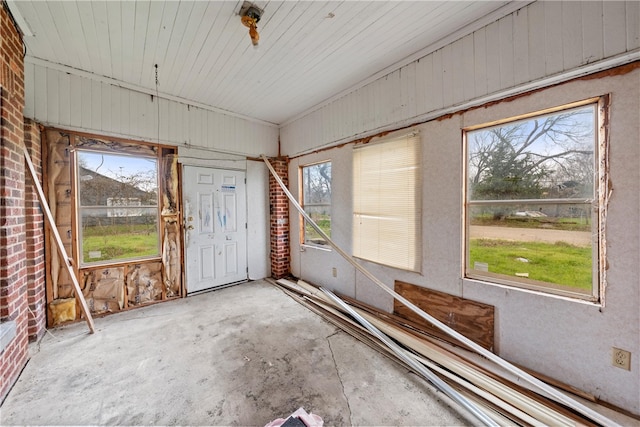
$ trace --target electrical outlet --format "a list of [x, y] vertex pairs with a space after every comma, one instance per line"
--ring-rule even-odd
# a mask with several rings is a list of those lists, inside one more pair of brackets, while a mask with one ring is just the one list
[[332, 275], [334, 278], [337, 277], [337, 268], [333, 267], [332, 270]]
[[612, 350], [612, 365], [621, 369], [630, 370], [631, 360], [631, 352], [621, 349], [613, 347]]

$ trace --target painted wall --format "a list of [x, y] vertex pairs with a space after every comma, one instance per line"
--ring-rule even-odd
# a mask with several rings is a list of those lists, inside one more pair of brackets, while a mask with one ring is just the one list
[[290, 157], [340, 143], [433, 118], [468, 107], [547, 85], [640, 58], [640, 2], [590, 1], [586, 2], [535, 2], [421, 58], [389, 74], [374, 76], [357, 87], [333, 98], [282, 126], [281, 131], [282, 153]]
[[[572, 83], [511, 102], [421, 126], [429, 139], [424, 161], [423, 275], [367, 264], [385, 284], [399, 279], [497, 305], [498, 350], [505, 356], [594, 393], [633, 412], [640, 413], [640, 394], [638, 380], [640, 346], [639, 341], [638, 248], [638, 181], [638, 70], [631, 75]], [[616, 190], [611, 204], [609, 237], [610, 285], [605, 308], [460, 279], [461, 240], [461, 156], [460, 127], [493, 115], [513, 115], [515, 110], [533, 111], [568, 97], [567, 102], [605, 93], [613, 92], [612, 129], [617, 129], [615, 144], [612, 136], [612, 176]], [[637, 60], [640, 56], [640, 2], [536, 2], [389, 74], [374, 78], [285, 124], [280, 130], [283, 154], [293, 156], [425, 120], [588, 73]], [[200, 147], [206, 152], [256, 156], [277, 154], [278, 129], [271, 125], [167, 99], [158, 100], [146, 94], [32, 61], [25, 64], [25, 116], [53, 126], [136, 139], [156, 140], [181, 146], [180, 155], [186, 158]], [[300, 247], [296, 214], [291, 215], [292, 269], [293, 273], [390, 310], [392, 301], [381, 291], [372, 289], [361, 276], [332, 252]], [[349, 252], [351, 231], [351, 145], [293, 159], [289, 176], [296, 177], [298, 165], [331, 158], [334, 178], [333, 238]], [[632, 372], [610, 367], [610, 346], [632, 350]], [[291, 180], [292, 191], [297, 192], [296, 179]], [[338, 269], [334, 279], [331, 267]]]
[[[559, 379], [633, 412], [640, 413], [640, 384], [637, 379], [640, 368], [640, 266], [640, 162], [640, 67], [628, 74], [573, 81], [511, 100], [457, 114], [447, 119], [431, 121], [418, 126], [423, 140], [423, 250], [422, 273], [411, 273], [366, 262], [362, 263], [391, 288], [395, 280], [401, 280], [496, 306], [496, 347], [498, 354], [512, 361]], [[475, 281], [461, 279], [463, 242], [462, 226], [462, 180], [463, 160], [461, 128], [562, 105], [607, 93], [611, 93], [610, 152], [611, 181], [614, 189], [609, 208], [606, 233], [609, 269], [605, 306]], [[334, 252], [300, 245], [299, 215], [291, 215], [292, 273], [297, 276], [391, 311], [393, 306], [392, 298], [377, 288]], [[332, 160], [332, 237], [347, 253], [351, 253], [352, 219], [352, 143], [341, 147], [295, 158], [290, 163], [289, 176], [297, 176], [299, 166], [323, 160]], [[632, 370], [626, 371], [611, 366], [611, 347], [623, 348], [632, 352]], [[298, 181], [291, 179], [291, 190], [295, 195], [299, 190]], [[337, 269], [337, 277], [332, 276], [332, 267]]]
[[[626, 75], [601, 76], [596, 79], [571, 80], [581, 76], [640, 60], [640, 2], [536, 2], [408, 65], [385, 76], [378, 77], [281, 127], [282, 153], [292, 157], [288, 174], [296, 178], [299, 166], [325, 160], [332, 160], [332, 238], [347, 251], [351, 252], [352, 192], [352, 144], [340, 145], [359, 138], [417, 123], [423, 137], [423, 259], [421, 275], [364, 262], [365, 266], [389, 286], [401, 280], [496, 306], [496, 345], [499, 355], [582, 389], [640, 415], [640, 265], [640, 115], [640, 68]], [[461, 128], [601, 95], [611, 93], [611, 175], [614, 191], [609, 208], [607, 228], [608, 284], [605, 307], [567, 299], [462, 279], [462, 175], [463, 166]], [[299, 245], [299, 215], [291, 214], [292, 274], [391, 311], [392, 299], [376, 287], [333, 252]], [[612, 346], [632, 351], [632, 371], [627, 371], [611, 366]], [[425, 121], [475, 106], [481, 107], [442, 120]], [[547, 87], [540, 91], [508, 101], [493, 103], [513, 95]], [[298, 194], [298, 183], [291, 179], [291, 192]]]
[[25, 116], [50, 126], [104, 135], [157, 142], [188, 148], [195, 147], [225, 153], [254, 156], [262, 154], [273, 156], [278, 155], [278, 128], [273, 125], [240, 117], [233, 115], [160, 97], [159, 102], [157, 97], [116, 85], [105, 79], [60, 66], [54, 68], [45, 66], [39, 61], [27, 58], [25, 65]]
[[269, 253], [269, 211], [268, 188], [268, 170], [262, 161], [249, 160], [244, 156], [222, 153], [208, 149], [193, 147], [179, 147], [179, 162], [186, 166], [200, 166], [223, 169], [241, 170], [246, 172], [247, 212], [247, 248], [248, 276], [252, 281], [270, 276]]
[[247, 187], [247, 208], [248, 212], [247, 216], [248, 224], [247, 236], [248, 240], [248, 269], [249, 279], [254, 280], [269, 277], [271, 273], [269, 259], [270, 248], [269, 235], [270, 226], [269, 221], [269, 172], [265, 164], [262, 162], [248, 160], [246, 165]]
[[278, 128], [272, 125], [163, 98], [159, 99], [148, 94], [121, 87], [85, 73], [74, 74], [64, 70], [46, 67], [37, 61], [25, 63], [25, 116], [50, 126], [102, 135], [165, 143], [178, 146], [179, 160], [182, 164], [241, 170], [247, 170], [247, 188], [248, 212], [253, 214], [264, 213], [264, 217], [256, 218], [251, 214], [249, 234], [252, 244], [248, 245], [249, 274], [251, 278], [257, 279], [269, 276], [269, 268], [265, 266], [269, 256], [268, 242], [269, 230], [266, 216], [268, 205], [266, 185], [267, 177], [254, 167], [248, 168], [246, 156], [277, 155], [278, 147]]

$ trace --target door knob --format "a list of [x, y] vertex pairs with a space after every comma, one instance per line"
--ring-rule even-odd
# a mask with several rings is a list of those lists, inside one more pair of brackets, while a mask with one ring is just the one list
[[195, 228], [191, 225], [188, 225], [187, 228], [187, 230], [192, 230]]

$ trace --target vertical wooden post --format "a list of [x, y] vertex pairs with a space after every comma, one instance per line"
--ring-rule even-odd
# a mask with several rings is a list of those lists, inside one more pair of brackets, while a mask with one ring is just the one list
[[73, 284], [77, 301], [80, 303], [82, 311], [86, 319], [91, 334], [95, 332], [94, 322], [81, 289], [75, 272], [70, 259], [63, 244], [53, 217], [46, 200], [31, 159], [26, 147], [23, 147], [24, 156], [28, 166], [37, 194], [50, 229], [54, 236], [58, 250], [68, 272]]

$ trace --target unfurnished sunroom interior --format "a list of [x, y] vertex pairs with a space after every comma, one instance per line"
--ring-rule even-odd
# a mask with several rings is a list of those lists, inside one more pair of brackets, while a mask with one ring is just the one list
[[2, 132], [0, 230], [0, 401], [6, 398], [29, 359], [29, 343], [40, 342], [47, 329], [84, 321], [91, 327], [93, 317], [138, 310], [165, 301], [203, 297], [203, 292], [257, 279], [295, 277], [336, 292], [381, 313], [416, 320], [392, 295], [395, 291], [428, 312], [444, 312], [439, 320], [500, 357], [636, 418], [640, 415], [640, 5], [637, 1], [466, 1], [456, 2], [386, 1], [121, 1], [1, 1], [1, 94]]

